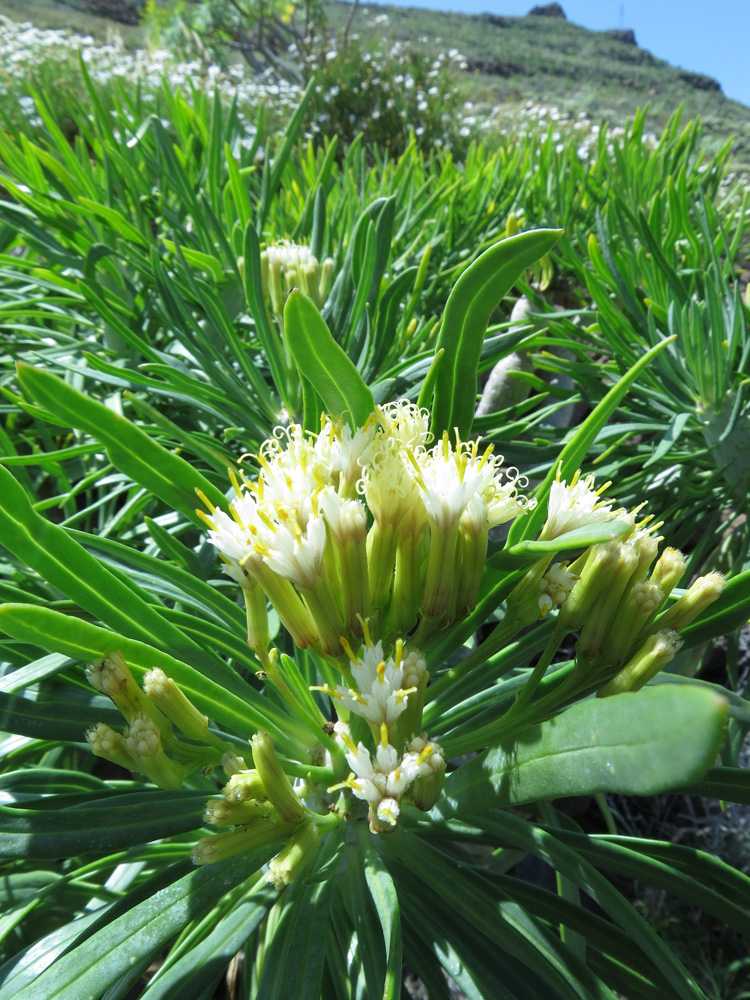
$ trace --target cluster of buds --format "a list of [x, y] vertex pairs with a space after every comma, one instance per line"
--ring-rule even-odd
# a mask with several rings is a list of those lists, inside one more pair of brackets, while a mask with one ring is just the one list
[[206, 824], [232, 828], [200, 839], [193, 850], [193, 859], [196, 864], [206, 864], [230, 857], [244, 851], [271, 846], [283, 841], [284, 846], [269, 862], [266, 879], [279, 889], [292, 882], [316, 855], [321, 842], [321, 834], [332, 821], [338, 822], [338, 817], [317, 814], [306, 808], [284, 771], [268, 734], [259, 731], [250, 741], [254, 767], [248, 768], [244, 760], [233, 754], [225, 755], [222, 764], [224, 771], [230, 775], [220, 797], [208, 800], [204, 818]]
[[720, 595], [727, 581], [715, 571], [697, 579], [683, 596], [665, 611], [670, 595], [686, 571], [686, 559], [677, 549], [667, 548], [659, 555], [659, 523], [653, 524], [650, 517], [637, 521], [643, 505], [630, 512], [601, 497], [610, 484], [596, 489], [593, 475], [583, 479], [578, 472], [569, 484], [560, 480], [559, 473], [551, 488], [547, 519], [539, 540], [550, 541], [581, 527], [607, 521], [619, 521], [620, 538], [591, 546], [569, 566], [557, 562], [548, 568], [552, 556], [539, 560], [508, 599], [509, 613], [523, 626], [544, 615], [554, 606], [561, 606], [557, 621], [557, 639], [570, 632], [580, 631], [575, 651], [578, 673], [592, 679], [611, 678], [597, 693], [601, 697], [640, 689], [674, 658], [683, 643], [679, 633]]
[[330, 258], [325, 259], [321, 264], [307, 246], [298, 245], [287, 241], [268, 246], [261, 254], [261, 279], [264, 298], [270, 302], [272, 310], [281, 326], [283, 323], [283, 314], [286, 297], [293, 288], [300, 288], [320, 309], [324, 305], [330, 290], [334, 266], [334, 261]]
[[526, 483], [515, 469], [504, 469], [490, 446], [480, 451], [479, 442], [451, 441], [447, 433], [431, 448], [427, 412], [406, 401], [381, 406], [362, 427], [354, 431], [342, 421], [322, 416], [320, 433], [306, 433], [295, 423], [262, 445], [257, 479], [232, 477], [235, 494], [227, 514], [202, 498], [210, 510], [197, 512], [209, 526], [209, 538], [222, 554], [225, 571], [242, 585], [247, 609], [249, 643], [263, 661], [268, 643], [266, 597], [299, 648], [310, 648], [334, 658], [346, 658], [341, 636], [355, 646], [363, 636], [361, 622], [368, 617], [385, 642], [420, 625], [413, 639], [420, 644], [475, 607], [486, 556], [489, 530], [526, 512], [533, 504], [517, 491]]
[[[220, 763], [228, 745], [209, 731], [208, 718], [199, 712], [177, 685], [159, 668], [153, 668], [144, 675], [143, 688], [139, 687], [129, 667], [120, 653], [112, 653], [92, 663], [87, 672], [88, 679], [94, 688], [112, 700], [128, 724], [122, 733], [101, 722], [85, 734], [95, 754], [147, 777], [160, 788], [173, 789], [181, 786], [187, 774], [197, 770], [209, 771]], [[174, 731], [175, 726], [186, 739], [178, 737]]]

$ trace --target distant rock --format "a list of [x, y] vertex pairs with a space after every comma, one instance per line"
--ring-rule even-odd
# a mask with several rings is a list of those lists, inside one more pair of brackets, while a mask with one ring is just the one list
[[704, 74], [688, 71], [680, 71], [679, 75], [681, 80], [693, 88], [705, 91], [713, 91], [722, 93], [721, 84], [714, 78]]
[[529, 12], [528, 16], [539, 16], [561, 18], [567, 20], [566, 16], [563, 9], [559, 3], [550, 3], [533, 7]]
[[601, 35], [624, 44], [636, 46], [637, 44], [635, 33], [632, 29], [610, 29], [600, 32]]

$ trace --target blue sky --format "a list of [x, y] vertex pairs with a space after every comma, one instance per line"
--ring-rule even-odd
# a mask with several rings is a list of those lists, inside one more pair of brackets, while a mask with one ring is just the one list
[[[750, 0], [617, 0], [560, 0], [568, 20], [593, 30], [601, 30], [616, 27], [633, 28], [639, 45], [658, 57], [683, 68], [707, 74], [718, 79], [726, 96], [750, 105]], [[547, 0], [403, 0], [399, 5], [476, 13], [487, 11], [500, 15], [523, 16], [536, 4]]]

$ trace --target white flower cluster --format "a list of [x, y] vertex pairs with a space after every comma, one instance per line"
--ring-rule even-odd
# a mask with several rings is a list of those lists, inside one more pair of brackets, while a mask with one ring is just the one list
[[271, 302], [272, 308], [278, 317], [282, 316], [286, 296], [292, 288], [298, 287], [321, 308], [327, 299], [333, 274], [334, 262], [332, 258], [328, 258], [321, 264], [308, 246], [299, 245], [288, 241], [282, 241], [268, 246], [261, 254], [261, 278], [264, 294]]
[[[301, 88], [269, 73], [248, 74], [241, 64], [232, 65], [226, 70], [194, 60], [185, 63], [165, 49], [127, 51], [119, 40], [110, 44], [99, 44], [90, 36], [83, 36], [61, 30], [41, 30], [28, 23], [17, 24], [0, 16], [0, 96], [16, 92], [28, 79], [30, 67], [38, 68], [41, 64], [74, 65], [80, 54], [94, 83], [102, 87], [118, 80], [140, 85], [145, 100], [153, 102], [166, 81], [171, 91], [179, 89], [187, 101], [191, 102], [194, 89], [217, 90], [228, 105], [236, 98], [241, 113], [254, 110], [263, 102], [272, 107], [281, 122], [293, 111], [302, 94]], [[31, 124], [40, 125], [33, 99], [22, 94], [17, 104]], [[251, 115], [243, 119], [244, 141], [249, 144], [256, 132]], [[128, 118], [126, 108], [119, 113]]]
[[[258, 480], [234, 479], [235, 496], [227, 513], [207, 502], [211, 513], [200, 512], [210, 529], [209, 538], [222, 554], [226, 572], [248, 590], [260, 584], [299, 646], [320, 646], [325, 652], [341, 655], [341, 637], [360, 638], [359, 619], [378, 613], [386, 632], [407, 633], [416, 623], [419, 610], [439, 628], [475, 605], [490, 528], [522, 514], [533, 505], [516, 490], [525, 483], [514, 469], [505, 469], [490, 447], [480, 451], [478, 442], [452, 444], [447, 435], [429, 449], [428, 413], [405, 400], [383, 406], [355, 431], [342, 421], [323, 417], [320, 433], [307, 433], [297, 424], [280, 430], [260, 448]], [[429, 542], [429, 562], [423, 567], [422, 552]]]
[[352, 774], [346, 783], [357, 798], [368, 802], [370, 809], [370, 825], [376, 832], [387, 832], [397, 826], [400, 814], [402, 797], [419, 779], [437, 778], [441, 783], [445, 770], [445, 765], [442, 748], [438, 744], [423, 737], [415, 737], [406, 746], [406, 750], [401, 756], [395, 747], [387, 743], [378, 744], [374, 757], [361, 742], [355, 747], [344, 731], [339, 726], [339, 731], [349, 747], [346, 758], [352, 770]]
[[365, 719], [377, 730], [384, 724], [390, 730], [406, 709], [409, 695], [415, 693], [421, 681], [426, 675], [426, 662], [417, 651], [411, 651], [404, 660], [402, 642], [396, 644], [395, 657], [384, 658], [382, 640], [374, 644], [365, 644], [361, 659], [351, 654], [351, 671], [356, 687], [338, 686], [336, 690], [342, 706]]

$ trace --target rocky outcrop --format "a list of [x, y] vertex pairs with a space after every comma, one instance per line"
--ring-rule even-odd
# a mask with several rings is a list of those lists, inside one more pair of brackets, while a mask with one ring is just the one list
[[610, 29], [600, 32], [601, 35], [624, 44], [636, 46], [637, 44], [635, 33], [632, 29]]
[[679, 78], [693, 88], [705, 91], [713, 91], [722, 93], [721, 84], [714, 78], [704, 74], [690, 71], [680, 71]]
[[559, 3], [548, 3], [550, 4], [539, 5], [532, 8], [529, 12], [529, 16], [540, 16], [560, 18], [567, 20], [566, 16], [563, 9]]

